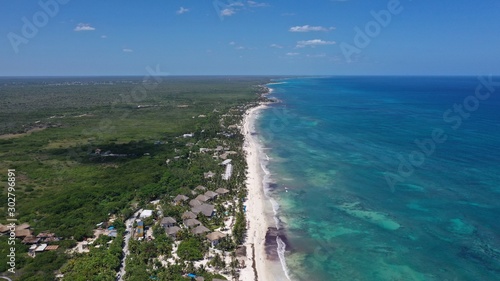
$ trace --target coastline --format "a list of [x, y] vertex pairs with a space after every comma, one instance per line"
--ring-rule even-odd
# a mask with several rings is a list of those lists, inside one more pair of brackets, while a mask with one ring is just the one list
[[250, 108], [245, 114], [243, 122], [243, 134], [245, 139], [243, 148], [248, 166], [246, 183], [248, 192], [248, 198], [245, 204], [247, 207], [246, 218], [247, 216], [247, 238], [244, 244], [247, 249], [247, 260], [245, 268], [241, 270], [240, 280], [245, 281], [271, 280], [282, 281], [289, 280], [284, 271], [281, 259], [270, 257], [268, 248], [266, 251], [266, 240], [269, 230], [275, 227], [274, 216], [274, 212], [270, 201], [267, 197], [264, 190], [264, 180], [265, 173], [261, 165], [261, 154], [259, 141], [258, 137], [254, 134], [256, 119], [261, 111], [267, 107], [267, 103], [261, 102], [258, 106]]

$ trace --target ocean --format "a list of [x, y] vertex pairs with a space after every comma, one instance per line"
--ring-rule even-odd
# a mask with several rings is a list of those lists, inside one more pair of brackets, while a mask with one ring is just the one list
[[282, 253], [284, 266], [291, 280], [416, 281], [500, 280], [500, 129], [500, 77], [328, 77], [283, 79], [267, 85], [273, 90], [271, 96], [280, 100], [261, 112], [255, 126], [266, 156], [261, 159], [267, 172], [265, 191], [274, 203], [277, 227], [283, 232], [286, 247]]

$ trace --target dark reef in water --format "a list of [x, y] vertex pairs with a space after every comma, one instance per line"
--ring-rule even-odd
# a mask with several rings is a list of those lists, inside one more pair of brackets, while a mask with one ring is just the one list
[[278, 188], [278, 184], [274, 183], [268, 183], [268, 188], [271, 192], [272, 191]]
[[266, 234], [265, 243], [265, 248], [267, 259], [274, 261], [279, 261], [278, 248], [278, 242], [277, 238], [279, 237], [280, 239], [286, 246], [287, 251], [291, 250], [289, 249], [290, 245], [288, 241], [288, 239], [285, 233], [284, 229], [278, 229], [275, 227], [269, 227]]

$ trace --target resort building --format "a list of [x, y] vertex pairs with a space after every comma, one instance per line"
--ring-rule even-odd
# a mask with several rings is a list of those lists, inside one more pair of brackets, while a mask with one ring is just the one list
[[192, 219], [196, 219], [197, 217], [198, 216], [194, 213], [190, 211], [188, 211], [182, 214], [182, 218], [183, 220]]
[[226, 167], [225, 172], [222, 176], [223, 179], [225, 180], [229, 180], [232, 174], [232, 170], [233, 170], [232, 164], [227, 164]]
[[177, 234], [181, 229], [180, 227], [176, 226], [171, 226], [173, 227], [169, 227], [165, 228], [165, 231], [167, 235], [171, 237], [176, 238]]
[[176, 224], [176, 220], [174, 218], [170, 217], [166, 217], [162, 218], [162, 219], [160, 223], [163, 228], [174, 226]]
[[218, 193], [211, 191], [206, 191], [204, 195], [206, 197], [210, 200], [211, 200], [215, 199], [218, 195]]
[[209, 204], [201, 204], [203, 205], [193, 207], [191, 210], [193, 213], [198, 214], [200, 213], [207, 217], [212, 217], [214, 214], [214, 206]]
[[152, 216], [153, 212], [153, 210], [143, 210], [140, 214], [140, 218], [143, 219], [147, 218]]
[[205, 202], [209, 200], [210, 198], [204, 195], [201, 194], [199, 195], [194, 199], [199, 201], [201, 202]]
[[195, 219], [188, 219], [184, 221], [184, 225], [189, 228], [201, 225], [201, 222]]
[[192, 229], [192, 233], [196, 235], [204, 234], [205, 233], [210, 231], [209, 229], [202, 225], [197, 226], [196, 228]]
[[199, 185], [195, 187], [195, 191], [200, 192], [198, 191], [204, 192], [207, 188], [201, 185]]
[[221, 232], [217, 231], [210, 233], [206, 235], [206, 237], [210, 242], [212, 246], [213, 247], [217, 245], [220, 241], [222, 239], [226, 237], [227, 235]]
[[203, 203], [199, 201], [200, 200], [194, 199], [190, 201], [189, 204], [192, 208], [193, 207], [199, 206]]
[[224, 188], [218, 188], [215, 192], [221, 195], [224, 195], [230, 192], [230, 191]]
[[178, 205], [179, 204], [189, 199], [190, 198], [184, 195], [177, 195], [174, 199], [174, 204]]

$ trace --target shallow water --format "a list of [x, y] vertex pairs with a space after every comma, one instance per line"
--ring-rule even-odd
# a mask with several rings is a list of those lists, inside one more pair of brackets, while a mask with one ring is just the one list
[[[280, 205], [278, 215], [287, 236], [286, 262], [292, 280], [500, 280], [500, 225], [497, 220], [500, 209], [500, 97], [500, 88], [485, 99], [474, 98], [475, 89], [480, 83], [477, 77], [343, 77], [339, 78], [312, 78], [283, 80], [287, 83], [270, 85], [274, 90], [273, 95], [283, 101], [263, 111], [257, 122], [257, 129], [270, 157], [267, 168], [271, 173], [270, 181], [276, 184], [269, 192]], [[464, 104], [462, 112], [454, 112], [454, 104]]]

